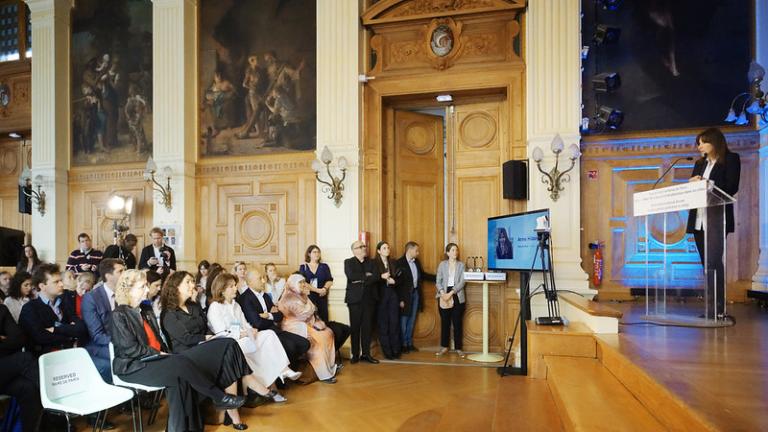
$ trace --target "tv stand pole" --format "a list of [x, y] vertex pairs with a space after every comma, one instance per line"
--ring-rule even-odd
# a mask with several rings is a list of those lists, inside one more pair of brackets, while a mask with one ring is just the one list
[[506, 284], [506, 281], [499, 281], [479, 280], [477, 281], [465, 281], [468, 283], [482, 284], [483, 294], [482, 296], [483, 300], [482, 318], [483, 332], [483, 349], [482, 353], [469, 355], [467, 358], [474, 361], [481, 362], [499, 362], [503, 360], [503, 356], [489, 352], [489, 284], [498, 285]]

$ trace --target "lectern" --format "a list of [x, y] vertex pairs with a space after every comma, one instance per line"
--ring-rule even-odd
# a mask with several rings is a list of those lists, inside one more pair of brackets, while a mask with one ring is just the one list
[[[644, 227], [646, 240], [645, 253], [645, 277], [646, 313], [643, 319], [652, 322], [693, 326], [714, 327], [731, 325], [731, 322], [725, 319], [726, 230], [725, 223], [725, 206], [737, 201], [708, 180], [702, 180], [633, 194], [633, 216], [639, 219], [639, 226]], [[667, 237], [668, 227], [668, 218], [671, 213], [696, 208], [704, 234], [703, 248], [705, 285], [704, 306], [690, 314], [676, 313], [668, 310], [666, 293], [672, 275], [671, 266], [667, 259], [668, 245]], [[662, 251], [652, 251], [649, 246], [650, 226], [649, 218], [658, 214], [661, 218]]]

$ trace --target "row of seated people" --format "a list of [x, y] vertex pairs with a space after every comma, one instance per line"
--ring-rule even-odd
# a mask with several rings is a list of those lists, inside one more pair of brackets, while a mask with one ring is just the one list
[[[14, 276], [12, 285], [19, 281], [20, 290], [30, 297], [21, 308], [18, 327], [8, 307], [0, 307], [0, 325], [3, 335], [0, 351], [10, 366], [1, 368], [0, 391], [19, 397], [25, 430], [35, 430], [40, 409], [39, 393], [28, 389], [38, 385], [35, 356], [51, 351], [84, 345], [106, 382], [111, 380], [112, 371], [126, 381], [166, 387], [169, 406], [168, 430], [203, 430], [197, 402], [200, 395], [209, 398], [227, 414], [221, 414], [238, 429], [245, 429], [237, 410], [241, 405], [256, 406], [269, 401], [286, 401], [275, 389], [275, 380], [296, 380], [301, 375], [289, 366], [306, 356], [320, 380], [332, 383], [341, 364], [337, 351], [350, 334], [347, 326], [318, 319], [315, 307], [308, 298], [309, 285], [300, 274], [288, 277], [285, 291], [276, 308], [269, 295], [263, 295], [264, 281], [259, 272], [247, 272], [250, 287], [237, 289], [238, 278], [224, 271], [210, 280], [211, 301], [206, 314], [196, 301], [197, 292], [193, 275], [177, 271], [166, 278], [161, 291], [161, 276], [151, 271], [125, 270], [121, 259], [103, 259], [99, 265], [101, 280], [94, 289], [81, 296], [77, 291], [64, 290], [61, 273], [56, 265], [40, 264], [32, 275], [21, 272]], [[110, 365], [109, 342], [115, 345], [115, 359]], [[240, 383], [247, 397], [235, 396]], [[206, 377], [218, 377], [214, 382], [208, 382]], [[157, 361], [146, 361], [157, 353]], [[25, 391], [13, 391], [15, 385]]]

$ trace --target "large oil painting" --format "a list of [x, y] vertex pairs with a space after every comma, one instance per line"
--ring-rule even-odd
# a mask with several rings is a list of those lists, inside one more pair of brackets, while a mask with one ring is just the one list
[[200, 113], [200, 155], [205, 156], [227, 156], [264, 154], [315, 149], [316, 136], [316, 2], [312, 0], [202, 0], [200, 7], [199, 75]]
[[[626, 1], [582, 0], [582, 45], [591, 46], [584, 62], [583, 89], [584, 117], [593, 117], [601, 106], [624, 112], [624, 122], [614, 132], [640, 132], [654, 130], [684, 129], [723, 125], [733, 97], [748, 89], [747, 74], [750, 62], [753, 33], [753, 1], [691, 0], [658, 0]], [[612, 93], [595, 92], [594, 75], [614, 72], [620, 75], [621, 86]]]
[[73, 11], [72, 43], [71, 48], [72, 76], [72, 166], [88, 166], [119, 163], [145, 161], [152, 151], [152, 0], [78, 0]]

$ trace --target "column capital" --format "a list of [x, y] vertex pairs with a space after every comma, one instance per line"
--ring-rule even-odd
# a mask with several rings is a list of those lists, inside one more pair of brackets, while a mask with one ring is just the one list
[[69, 12], [75, 7], [75, 0], [24, 0], [30, 10], [31, 14], [43, 14], [51, 11], [56, 12]]

